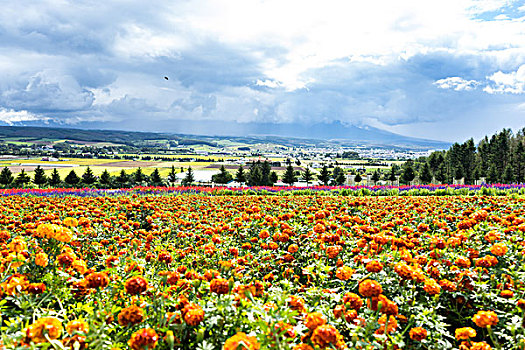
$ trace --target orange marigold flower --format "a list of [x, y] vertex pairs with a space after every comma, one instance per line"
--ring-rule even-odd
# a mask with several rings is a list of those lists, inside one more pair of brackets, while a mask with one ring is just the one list
[[131, 338], [129, 339], [128, 344], [133, 350], [150, 350], [154, 348], [157, 344], [159, 337], [154, 329], [148, 328], [144, 328], [139, 330], [132, 334]]
[[351, 277], [354, 272], [354, 270], [347, 266], [342, 266], [338, 268], [336, 272], [336, 277], [341, 280], [345, 281], [351, 278]]
[[42, 252], [39, 253], [35, 255], [35, 264], [41, 267], [45, 267], [48, 265], [49, 259], [48, 261], [48, 256], [46, 253]]
[[291, 254], [296, 253], [299, 249], [299, 248], [297, 244], [293, 244], [288, 247], [288, 252]]
[[45, 336], [46, 334], [49, 339], [57, 339], [61, 336], [63, 329], [61, 321], [56, 318], [52, 317], [44, 317], [39, 319], [34, 323], [29, 326], [26, 332], [27, 338], [35, 343], [43, 343], [48, 342]]
[[374, 280], [366, 279], [359, 284], [359, 293], [363, 296], [368, 298], [371, 297], [376, 297], [382, 293], [382, 288], [380, 284], [376, 281]]
[[63, 224], [64, 226], [71, 227], [77, 227], [78, 225], [78, 220], [76, 218], [68, 217], [64, 219]]
[[300, 313], [306, 312], [305, 311], [305, 304], [304, 300], [300, 297], [294, 296], [296, 295], [291, 295], [289, 300], [288, 303], [289, 307], [293, 310], [297, 311]]
[[498, 318], [496, 314], [492, 311], [478, 311], [473, 317], [472, 319], [475, 324], [479, 327], [481, 328], [485, 328], [489, 326], [493, 326], [497, 324], [498, 322]]
[[383, 265], [379, 262], [374, 260], [373, 261], [369, 261], [366, 265], [366, 267], [365, 267], [368, 272], [372, 272], [376, 273], [381, 271], [383, 269]]
[[140, 294], [147, 290], [148, 286], [148, 282], [144, 278], [139, 276], [135, 276], [128, 279], [125, 283], [125, 289], [128, 294], [135, 295]]
[[490, 249], [491, 253], [497, 256], [502, 256], [506, 254], [508, 250], [508, 247], [503, 243], [495, 243]]
[[41, 294], [45, 292], [46, 288], [45, 284], [43, 283], [29, 283], [25, 288], [26, 291], [31, 294]]
[[350, 308], [353, 309], [358, 310], [362, 307], [363, 303], [362, 299], [357, 294], [349, 292], [347, 292], [343, 297], [342, 301], [345, 306]]
[[470, 348], [470, 350], [491, 350], [492, 348], [490, 345], [485, 342], [473, 342]]
[[94, 272], [85, 277], [86, 283], [86, 287], [95, 289], [96, 288], [104, 288], [108, 285], [110, 280], [109, 279], [108, 275], [104, 272]]
[[410, 330], [409, 335], [411, 339], [416, 341], [420, 341], [426, 338], [427, 336], [427, 330], [421, 327], [415, 327]]
[[431, 279], [426, 279], [428, 280], [425, 280], [423, 289], [429, 294], [432, 295], [436, 295], [440, 293], [441, 289], [441, 288], [437, 282], [435, 280]]
[[303, 343], [301, 343], [293, 347], [293, 350], [314, 350], [310, 345]]
[[89, 325], [85, 321], [81, 320], [71, 320], [66, 326], [66, 330], [71, 336], [75, 332], [77, 332], [88, 333], [89, 329]]
[[517, 301], [517, 305], [520, 309], [525, 310], [525, 301], [524, 299], [520, 299]]
[[260, 345], [257, 341], [255, 337], [249, 336], [242, 332], [238, 332], [238, 333], [226, 340], [223, 346], [223, 350], [235, 350], [239, 349], [250, 350], [256, 350], [260, 349]]
[[118, 324], [124, 327], [130, 325], [135, 325], [141, 322], [142, 322], [144, 316], [143, 311], [143, 309], [135, 305], [132, 305], [123, 309], [122, 309], [118, 315]]
[[343, 341], [343, 338], [339, 332], [335, 327], [331, 325], [326, 324], [318, 327], [312, 332], [311, 340], [314, 345], [319, 346], [322, 350], [332, 345], [338, 349], [342, 349], [345, 345]]
[[192, 326], [196, 326], [202, 322], [204, 318], [204, 310], [198, 305], [193, 303], [189, 303], [191, 304], [186, 305], [182, 311], [183, 316], [184, 320], [188, 325]]
[[378, 334], [384, 334], [385, 330], [385, 326], [387, 319], [388, 315], [387, 333], [390, 333], [395, 332], [398, 326], [397, 320], [394, 316], [383, 314], [378, 320], [378, 324], [383, 325], [375, 332]]
[[469, 327], [465, 327], [463, 328], [459, 328], [455, 330], [455, 338], [458, 340], [467, 340], [475, 337], [477, 333], [476, 332], [473, 328]]
[[502, 292], [501, 290], [500, 296], [504, 298], [512, 298], [514, 296], [514, 292], [510, 290], [503, 290]]
[[471, 263], [469, 259], [465, 257], [461, 256], [457, 258], [456, 257], [455, 264], [458, 266], [464, 268], [469, 268], [471, 265]]
[[314, 312], [308, 314], [305, 319], [305, 324], [308, 329], [312, 331], [316, 328], [321, 325], [326, 324], [326, 319], [322, 313], [318, 312]]
[[218, 279], [213, 279], [210, 284], [210, 291], [217, 294], [227, 294], [229, 291], [229, 281], [223, 278], [216, 278]]

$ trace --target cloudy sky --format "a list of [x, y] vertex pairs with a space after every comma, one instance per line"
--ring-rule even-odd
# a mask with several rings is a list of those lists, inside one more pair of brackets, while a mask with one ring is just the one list
[[516, 130], [525, 127], [525, 0], [398, 0], [394, 1], [222, 0], [90, 1], [84, 0], [3, 1], [0, 13], [0, 122], [13, 125], [53, 125], [199, 133], [194, 125], [203, 125], [203, 133], [228, 133], [228, 124], [309, 124], [339, 122], [350, 125], [376, 127], [405, 135], [451, 141], [461, 141], [470, 137], [478, 138], [506, 127]]

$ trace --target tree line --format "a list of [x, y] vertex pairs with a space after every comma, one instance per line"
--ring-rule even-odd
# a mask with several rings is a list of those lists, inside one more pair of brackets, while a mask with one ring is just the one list
[[465, 184], [474, 184], [476, 180], [484, 178], [487, 183], [525, 183], [525, 127], [515, 134], [509, 129], [504, 129], [490, 137], [486, 136], [476, 146], [472, 138], [463, 143], [455, 143], [447, 150], [434, 152], [427, 157], [421, 158], [415, 161], [421, 182], [428, 183], [434, 179], [439, 183], [452, 183], [454, 179], [464, 179]]

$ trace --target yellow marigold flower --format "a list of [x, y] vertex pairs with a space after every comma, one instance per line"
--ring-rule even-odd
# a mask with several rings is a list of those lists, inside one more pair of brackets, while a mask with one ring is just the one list
[[223, 346], [223, 350], [235, 350], [239, 349], [250, 350], [256, 350], [260, 349], [260, 345], [257, 341], [255, 337], [249, 336], [242, 332], [238, 332], [238, 333], [226, 340]]
[[495, 243], [490, 249], [491, 253], [497, 256], [502, 256], [506, 254], [508, 250], [508, 247], [503, 243]]
[[25, 263], [26, 259], [24, 255], [20, 254], [21, 253], [11, 252], [13, 253], [9, 253], [5, 260], [8, 265], [10, 263], [12, 268], [17, 268], [21, 266]]
[[81, 259], [76, 259], [78, 260], [73, 261], [72, 266], [79, 274], [83, 274], [87, 272], [88, 271], [87, 266], [85, 261]]
[[473, 342], [470, 348], [470, 350], [491, 350], [492, 348], [490, 345], [485, 342]]
[[477, 333], [476, 332], [473, 328], [469, 327], [465, 327], [463, 328], [459, 328], [455, 330], [455, 336], [457, 340], [467, 340], [475, 337]]
[[297, 345], [292, 349], [295, 350], [314, 350], [310, 345], [303, 343], [301, 343]]
[[71, 230], [65, 227], [59, 226], [58, 226], [55, 232], [55, 234], [54, 238], [59, 241], [62, 242], [67, 243], [71, 241], [73, 237], [73, 234]]
[[47, 253], [41, 252], [35, 255], [35, 264], [42, 267], [46, 267], [48, 264], [49, 262]]
[[1, 288], [1, 289], [4, 294], [9, 295], [14, 295], [19, 292], [23, 290], [27, 287], [29, 283], [27, 280], [26, 276], [20, 275], [21, 274], [16, 274], [11, 276], [8, 280], [0, 284]]
[[18, 253], [20, 253], [25, 250], [26, 250], [27, 246], [27, 243], [20, 237], [16, 237], [9, 243], [9, 247], [10, 251]]
[[78, 225], [78, 220], [76, 218], [68, 217], [64, 219], [63, 224], [68, 227], [77, 227]]
[[49, 339], [57, 339], [61, 336], [63, 329], [61, 321], [56, 318], [52, 317], [44, 317], [39, 319], [34, 323], [29, 326], [26, 332], [26, 335], [28, 339], [35, 343], [43, 343], [48, 342], [45, 336], [46, 334]]
[[353, 274], [354, 270], [347, 266], [342, 266], [338, 268], [336, 272], [336, 277], [341, 280], [345, 281], [351, 278], [352, 274]]
[[490, 311], [479, 311], [473, 316], [472, 320], [478, 327], [482, 328], [486, 328], [488, 326], [493, 326], [497, 324], [498, 322], [498, 318], [496, 314], [494, 312]]
[[56, 225], [50, 224], [40, 224], [37, 228], [36, 233], [37, 231], [38, 236], [50, 238], [54, 236], [54, 226]]
[[326, 324], [326, 319], [322, 313], [318, 312], [314, 312], [308, 314], [305, 319], [305, 324], [307, 328], [311, 331], [315, 330], [318, 326], [325, 324]]
[[66, 330], [71, 336], [75, 332], [77, 332], [88, 333], [89, 329], [89, 325], [84, 321], [82, 320], [71, 320], [66, 326]]

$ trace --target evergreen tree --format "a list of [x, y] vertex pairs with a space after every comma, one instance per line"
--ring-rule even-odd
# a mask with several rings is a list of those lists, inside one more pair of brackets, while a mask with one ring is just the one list
[[145, 175], [140, 167], [138, 167], [132, 175], [133, 181], [135, 184], [140, 185], [144, 182], [147, 181], [146, 175]]
[[212, 176], [212, 181], [219, 184], [226, 184], [231, 181], [233, 180], [233, 176], [228, 172], [224, 166], [225, 165], [221, 165], [219, 173]]
[[372, 175], [371, 180], [373, 181], [374, 185], [379, 181], [380, 177], [379, 171], [377, 170], [375, 170]]
[[193, 172], [191, 166], [187, 170], [185, 178], [182, 181], [182, 185], [185, 186], [191, 186], [195, 180]]
[[4, 167], [0, 173], [0, 184], [1, 184], [6, 187], [10, 185], [11, 185], [14, 180], [14, 178], [10, 169], [6, 167]]
[[390, 173], [387, 176], [388, 181], [395, 182], [397, 179], [395, 171], [395, 165], [396, 164], [392, 165]]
[[94, 175], [92, 169], [91, 171], [90, 167], [87, 167], [85, 171], [82, 176], [82, 183], [83, 183], [88, 186], [90, 186], [96, 182], [97, 180], [97, 179]]
[[158, 168], [155, 168], [151, 175], [150, 176], [150, 184], [154, 186], [163, 186], [163, 181], [160, 175]]
[[341, 168], [337, 166], [337, 167], [334, 168], [332, 175], [334, 179], [333, 180], [333, 184], [339, 186], [343, 185], [346, 181], [346, 178], [344, 172]]
[[297, 182], [297, 177], [296, 177], [294, 169], [292, 165], [291, 164], [287, 166], [285, 173], [284, 173], [282, 178], [282, 182], [287, 184], [291, 186], [293, 186], [294, 183]]
[[362, 178], [359, 172], [358, 172], [355, 177], [354, 180], [356, 183], [360, 183], [362, 180]]
[[31, 180], [29, 176], [27, 174], [23, 168], [20, 173], [17, 176], [15, 180], [15, 185], [18, 187], [23, 187], [29, 183], [31, 182]]
[[129, 175], [126, 173], [124, 169], [122, 169], [119, 174], [115, 179], [116, 184], [120, 187], [118, 188], [124, 188], [129, 187], [129, 183], [130, 179]]
[[323, 165], [323, 167], [318, 176], [319, 182], [320, 180], [323, 184], [323, 185], [327, 186], [330, 180], [330, 173], [326, 165]]
[[168, 175], [168, 180], [171, 185], [174, 186], [174, 185], [177, 180], [176, 171], [175, 172], [175, 167], [172, 165], [171, 169]]
[[235, 181], [241, 184], [244, 184], [246, 181], [246, 176], [244, 170], [244, 169], [241, 164], [238, 169], [235, 177]]
[[46, 184], [48, 180], [45, 174], [43, 169], [42, 169], [39, 164], [36, 169], [34, 171], [33, 183], [34, 183], [40, 187], [41, 187]]
[[261, 174], [262, 176], [261, 181], [261, 185], [265, 186], [269, 186], [273, 184], [271, 183], [270, 179], [271, 167], [270, 163], [266, 160], [260, 165], [261, 167]]
[[404, 184], [409, 184], [415, 177], [415, 172], [413, 168], [413, 161], [411, 160], [407, 160], [403, 165], [402, 170], [403, 168], [402, 173], [400, 177], [400, 182]]
[[278, 181], [278, 176], [276, 172], [274, 171], [273, 170], [270, 174], [270, 182], [272, 186]]
[[247, 181], [249, 186], [258, 186], [262, 185], [262, 174], [261, 167], [257, 165], [259, 164], [253, 163], [252, 163], [250, 167], [249, 173]]
[[491, 165], [488, 172], [487, 178], [487, 182], [492, 184], [497, 183], [499, 182], [497, 166]]
[[432, 175], [430, 171], [430, 167], [427, 161], [423, 165], [419, 178], [422, 183], [425, 184], [429, 184], [432, 180]]
[[107, 188], [111, 186], [111, 177], [106, 168], [101, 175], [99, 179], [99, 182], [103, 188]]
[[54, 187], [58, 187], [61, 183], [61, 179], [59, 174], [56, 168], [54, 168], [51, 174], [51, 176], [49, 180], [49, 184]]
[[313, 174], [308, 166], [307, 166], [302, 174], [302, 178], [307, 184], [308, 187], [309, 185], [309, 184], [313, 179]]
[[509, 184], [514, 183], [515, 180], [514, 175], [514, 170], [510, 163], [508, 164], [504, 171], [503, 178], [502, 177], [503, 183]]
[[70, 186], [74, 187], [78, 185], [79, 184], [81, 179], [78, 176], [74, 170], [71, 170], [64, 180], [64, 182]]

